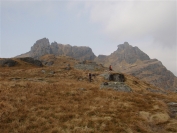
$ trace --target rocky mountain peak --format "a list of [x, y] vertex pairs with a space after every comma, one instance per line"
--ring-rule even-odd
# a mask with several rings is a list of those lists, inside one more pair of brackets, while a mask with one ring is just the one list
[[57, 45], [59, 44], [55, 41], [50, 44], [52, 45]]
[[131, 44], [130, 46], [128, 42], [124, 42], [124, 44], [120, 44], [118, 45], [118, 49], [123, 50], [129, 48], [127, 47], [132, 47]]
[[35, 44], [33, 45], [41, 45], [45, 46], [46, 45], [50, 45], [49, 40], [50, 39], [44, 38], [37, 40]]
[[51, 52], [49, 40], [46, 38], [42, 38], [44, 39], [37, 40], [35, 44], [31, 47], [31, 52], [30, 50], [31, 57], [38, 59], [40, 59], [38, 58], [44, 55], [52, 53]]
[[113, 58], [117, 58], [119, 62], [122, 62], [124, 59], [127, 63], [131, 64], [135, 63], [137, 60], [141, 60], [141, 61], [145, 60], [149, 60], [150, 59], [149, 56], [142, 51], [137, 47], [134, 47], [130, 45], [129, 44], [128, 42], [124, 42], [124, 44], [122, 44], [118, 45], [118, 47], [117, 51], [116, 51], [111, 55]]
[[50, 44], [49, 40], [47, 38], [43, 38], [41, 39], [36, 41], [34, 45], [32, 46], [30, 51], [24, 54], [17, 56], [18, 58], [23, 57], [32, 57], [36, 59], [40, 59], [40, 57], [44, 55], [51, 54], [58, 56], [69, 56], [79, 60], [94, 60], [95, 56], [96, 57], [94, 53], [93, 53], [91, 48], [83, 46], [78, 47], [76, 46], [72, 46], [69, 44], [62, 44], [55, 42], [55, 41]]
[[124, 42], [123, 44], [118, 45], [118, 49], [111, 54], [107, 56], [100, 55], [94, 60], [98, 63], [102, 63], [102, 64], [107, 67], [112, 64], [113, 70], [133, 75], [144, 80], [157, 86], [168, 90], [175, 90], [175, 89], [177, 86], [177, 78], [169, 71], [165, 68], [161, 62], [156, 59], [150, 59], [148, 55], [135, 46], [136, 47], [131, 46], [128, 42]]

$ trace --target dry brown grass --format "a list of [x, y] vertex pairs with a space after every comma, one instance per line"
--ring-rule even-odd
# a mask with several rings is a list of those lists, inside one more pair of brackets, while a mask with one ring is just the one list
[[[0, 68], [1, 77], [0, 78], [0, 132], [5, 133], [35, 133], [39, 132], [54, 133], [108, 133], [152, 133], [159, 132], [164, 133], [177, 132], [177, 130], [174, 125], [177, 121], [177, 118], [169, 118], [169, 110], [166, 102], [177, 102], [177, 95], [173, 93], [165, 94], [151, 93], [145, 90], [148, 87], [158, 89], [129, 75], [126, 75], [126, 83], [133, 89], [133, 93], [119, 92], [112, 90], [100, 90], [99, 85], [104, 80], [100, 77], [96, 77], [92, 83], [89, 83], [87, 77], [87, 72], [85, 71], [76, 70], [73, 68], [69, 71], [63, 69], [66, 63], [71, 61], [67, 58], [60, 58], [57, 63], [65, 63], [61, 65], [54, 64], [56, 65], [52, 67], [39, 68], [32, 66], [26, 68], [22, 65], [18, 67], [10, 68]], [[49, 75], [50, 71], [55, 71], [55, 74]], [[45, 69], [45, 73], [40, 72]]]

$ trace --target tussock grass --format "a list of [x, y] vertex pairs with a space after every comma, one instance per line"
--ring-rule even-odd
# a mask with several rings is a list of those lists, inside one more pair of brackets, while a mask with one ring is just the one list
[[[87, 71], [82, 71], [73, 69], [69, 71], [61, 69], [64, 65], [60, 67], [55, 64], [55, 67], [50, 67], [38, 68], [34, 67], [26, 69], [22, 67], [10, 69], [11, 68], [0, 68], [2, 75], [0, 79], [0, 132], [5, 133], [15, 132], [26, 133], [34, 133], [38, 132], [55, 133], [94, 133], [92, 132], [101, 133], [149, 133], [162, 132], [160, 133], [176, 132], [174, 125], [177, 121], [175, 118], [171, 118], [167, 119], [169, 111], [168, 107], [166, 103], [172, 101], [177, 103], [177, 95], [173, 93], [163, 94], [152, 93], [147, 91], [146, 88], [151, 87], [153, 90], [157, 88], [126, 74], [126, 84], [130, 86], [133, 90], [131, 93], [119, 92], [112, 90], [100, 90], [99, 85], [104, 81], [101, 77], [96, 77], [93, 82], [90, 83], [87, 78]], [[55, 71], [55, 73], [50, 78], [48, 73], [42, 73], [41, 70], [45, 70], [46, 72]], [[66, 64], [67, 60], [61, 59], [62, 63]], [[19, 80], [12, 80], [13, 77], [19, 77]], [[167, 118], [160, 121], [159, 116]], [[78, 80], [79, 77], [83, 80]], [[28, 80], [29, 78], [35, 80]], [[36, 80], [38, 79], [44, 79], [42, 80]]]

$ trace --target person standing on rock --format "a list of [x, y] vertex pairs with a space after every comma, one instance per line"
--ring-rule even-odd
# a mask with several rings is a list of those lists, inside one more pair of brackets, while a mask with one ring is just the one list
[[109, 71], [113, 71], [112, 68], [111, 64], [109, 67]]
[[90, 83], [92, 79], [92, 74], [90, 73], [88, 74], [89, 78]]

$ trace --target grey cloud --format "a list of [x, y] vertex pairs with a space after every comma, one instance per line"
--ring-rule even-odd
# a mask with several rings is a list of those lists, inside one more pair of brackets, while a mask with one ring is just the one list
[[175, 45], [176, 43], [176, 1], [119, 1], [115, 2], [88, 2], [85, 7], [90, 10], [90, 19], [95, 23], [100, 23], [102, 26], [104, 32], [112, 39], [116, 41], [129, 39], [137, 40], [140, 39], [145, 38], [148, 36], [152, 36], [154, 42], [158, 42], [158, 44], [165, 45]]

